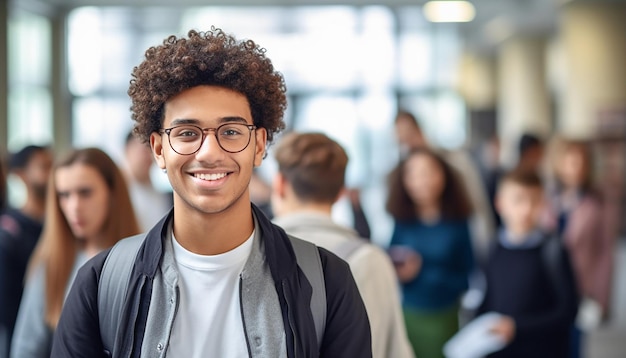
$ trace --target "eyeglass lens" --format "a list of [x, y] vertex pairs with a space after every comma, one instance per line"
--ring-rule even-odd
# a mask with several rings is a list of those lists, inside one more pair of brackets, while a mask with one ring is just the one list
[[215, 128], [203, 129], [194, 125], [182, 125], [170, 128], [165, 132], [168, 133], [170, 144], [177, 153], [184, 155], [193, 154], [199, 150], [205, 138], [204, 132], [214, 130], [218, 143], [222, 149], [228, 152], [234, 153], [242, 151], [247, 147], [250, 141], [253, 126], [240, 123], [228, 123]]

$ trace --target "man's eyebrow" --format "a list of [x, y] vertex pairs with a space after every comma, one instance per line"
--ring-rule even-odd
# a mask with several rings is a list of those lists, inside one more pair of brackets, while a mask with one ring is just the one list
[[245, 118], [237, 116], [226, 116], [228, 117], [224, 117], [220, 118], [219, 122], [221, 123], [236, 122], [240, 122], [246, 124], [248, 124], [247, 120]]
[[188, 119], [182, 118], [180, 119], [175, 119], [169, 124], [172, 126], [187, 124], [192, 124], [197, 125], [201, 122], [199, 120], [195, 119]]
[[[178, 119], [174, 119], [170, 124], [170, 126], [174, 126], [188, 124], [199, 125], [202, 123], [198, 119], [184, 118], [180, 118]], [[218, 123], [220, 124], [234, 122], [249, 124], [245, 118], [237, 116], [228, 116], [226, 117], [222, 117], [218, 119]]]

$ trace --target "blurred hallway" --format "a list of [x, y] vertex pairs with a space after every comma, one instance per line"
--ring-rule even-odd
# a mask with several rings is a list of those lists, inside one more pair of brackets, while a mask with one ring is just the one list
[[614, 309], [613, 307], [614, 319], [610, 324], [589, 336], [588, 341], [586, 358], [622, 358], [626, 356], [626, 303], [626, 264], [626, 240], [622, 239], [619, 244], [619, 248], [616, 253], [617, 257], [616, 261], [617, 265], [615, 274]]

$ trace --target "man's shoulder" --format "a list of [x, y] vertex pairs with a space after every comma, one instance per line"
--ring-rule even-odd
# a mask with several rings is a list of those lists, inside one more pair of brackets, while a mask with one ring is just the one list
[[365, 239], [359, 238], [357, 239], [352, 239], [349, 241], [354, 248], [353, 251], [346, 261], [351, 265], [354, 263], [357, 264], [361, 264], [374, 265], [374, 266], [383, 261], [390, 261], [388, 254], [380, 247], [375, 244], [368, 241]]
[[390, 257], [387, 252], [375, 244], [367, 242], [364, 242], [360, 248], [347, 260], [354, 277], [357, 282], [362, 281], [368, 281], [377, 282], [381, 280], [395, 282], [396, 278], [396, 275], [394, 267]]

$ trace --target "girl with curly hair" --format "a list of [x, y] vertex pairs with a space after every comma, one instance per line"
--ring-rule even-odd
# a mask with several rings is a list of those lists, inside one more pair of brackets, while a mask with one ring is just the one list
[[471, 208], [464, 187], [449, 164], [434, 152], [424, 148], [412, 150], [390, 175], [387, 209], [395, 221], [395, 225], [389, 251], [396, 266], [396, 272], [402, 285], [404, 313], [408, 336], [417, 357], [443, 357], [443, 345], [459, 328], [458, 318], [460, 297], [468, 289], [470, 273], [474, 270], [474, 258], [468, 224]]

